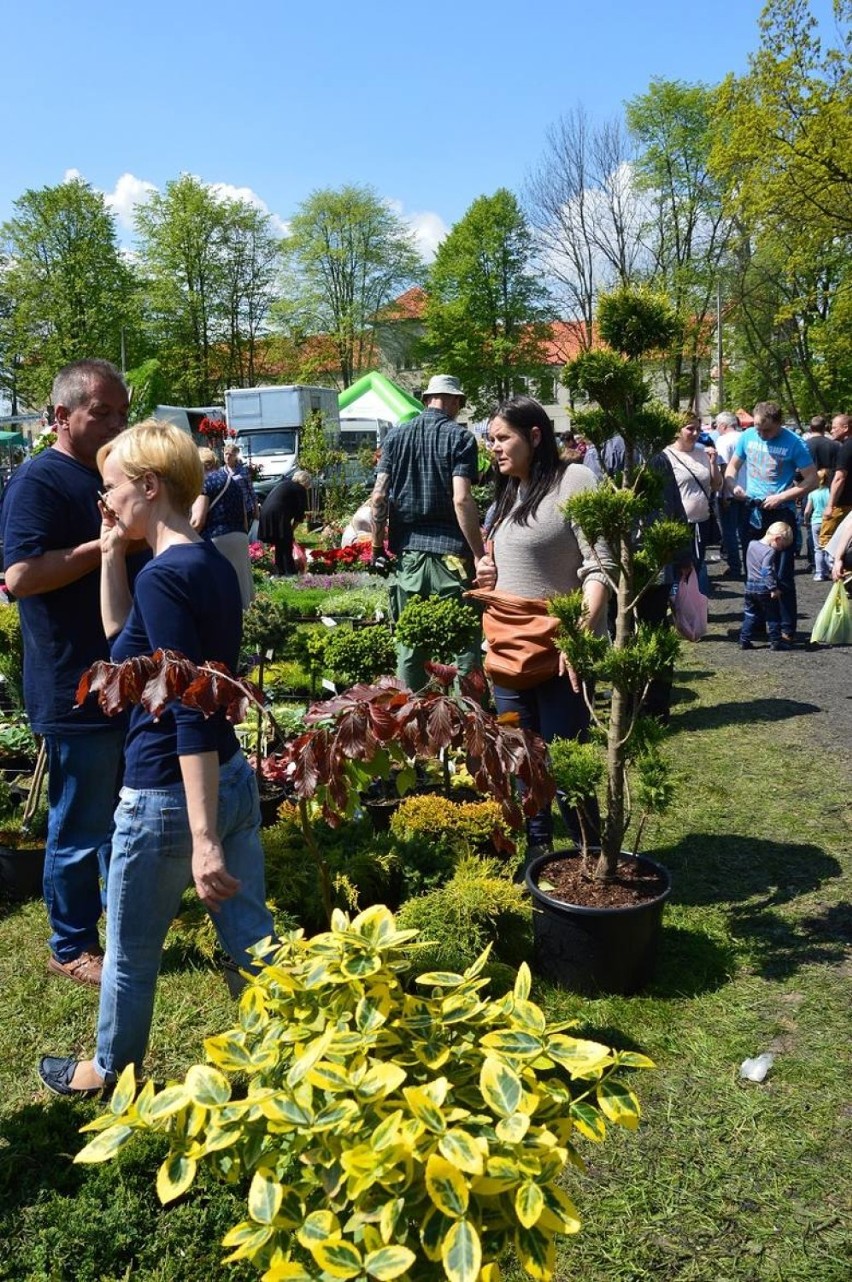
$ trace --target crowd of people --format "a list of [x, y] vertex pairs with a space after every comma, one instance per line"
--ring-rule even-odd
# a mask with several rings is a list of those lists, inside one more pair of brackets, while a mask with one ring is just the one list
[[[238, 668], [243, 612], [253, 597], [248, 530], [260, 514], [259, 536], [274, 545], [276, 573], [293, 573], [293, 533], [305, 514], [311, 477], [298, 471], [259, 505], [235, 446], [226, 443], [223, 462], [173, 425], [150, 421], [127, 428], [129, 395], [121, 373], [106, 361], [88, 359], [62, 369], [52, 387], [56, 443], [15, 471], [4, 494], [0, 517], [6, 585], [19, 604], [24, 644], [24, 693], [30, 724], [47, 746], [49, 814], [44, 889], [51, 930], [48, 971], [101, 989], [93, 1058], [45, 1056], [39, 1070], [46, 1087], [64, 1096], [98, 1092], [145, 1056], [164, 937], [185, 888], [194, 883], [232, 967], [251, 967], [255, 949], [273, 945], [275, 928], [266, 904], [256, 782], [227, 720], [172, 703], [157, 720], [138, 705], [128, 716], [107, 718], [93, 697], [76, 706], [78, 678], [97, 659], [121, 660], [165, 649]], [[489, 419], [487, 439], [495, 497], [483, 524], [473, 493], [482, 469], [475, 437], [457, 421], [466, 399], [457, 378], [441, 374], [430, 379], [420, 416], [388, 431], [367, 510], [356, 514], [352, 536], [371, 537], [374, 567], [388, 576], [392, 619], [415, 597], [463, 598], [472, 585], [531, 602], [580, 589], [584, 602], [583, 627], [605, 635], [615, 564], [603, 540], [591, 545], [579, 525], [563, 516], [563, 504], [624, 467], [624, 441], [614, 436], [599, 450], [576, 437], [560, 440], [543, 406], [525, 395], [504, 400]], [[772, 649], [790, 649], [796, 641], [795, 547], [803, 527], [815, 579], [840, 578], [852, 567], [852, 418], [815, 419], [804, 437], [784, 426], [779, 406], [763, 401], [746, 431], [730, 413], [719, 413], [709, 433], [694, 414], [684, 415], [671, 442], [646, 463], [659, 476], [661, 513], [684, 524], [683, 546], [641, 602], [640, 617], [653, 626], [666, 626], [673, 594], [690, 574], [709, 593], [706, 561], [717, 521], [728, 578], [745, 578], [745, 610], [739, 644], [749, 650], [763, 625]], [[551, 664], [531, 683], [492, 682], [495, 705], [546, 739], [587, 737], [590, 713], [576, 678], [554, 645]], [[425, 685], [428, 655], [399, 645], [397, 674], [414, 690]], [[554, 823], [549, 808], [527, 820], [528, 856], [550, 849]], [[673, 673], [662, 673], [645, 695], [645, 712], [667, 721]], [[481, 664], [478, 641], [455, 658], [461, 674]], [[565, 823], [578, 836], [577, 815], [563, 805]], [[107, 909], [106, 950], [100, 948], [99, 921]], [[594, 828], [596, 809], [591, 797], [582, 808]]]

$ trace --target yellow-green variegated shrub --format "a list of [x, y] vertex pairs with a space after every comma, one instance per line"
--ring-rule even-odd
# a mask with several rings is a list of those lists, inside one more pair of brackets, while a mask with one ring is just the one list
[[567, 1164], [583, 1167], [575, 1142], [603, 1140], [608, 1122], [635, 1130], [640, 1119], [637, 1098], [616, 1075], [619, 1068], [651, 1067], [649, 1059], [570, 1036], [568, 1022], [551, 1025], [530, 997], [530, 971], [522, 965], [513, 991], [496, 1001], [484, 995], [486, 953], [464, 974], [421, 974], [408, 992], [401, 981], [416, 968], [416, 930], [399, 930], [389, 909], [376, 905], [353, 919], [336, 910], [330, 931], [307, 940], [298, 932], [288, 936], [240, 997], [238, 1026], [205, 1042], [208, 1065], [192, 1065], [183, 1081], [157, 1092], [149, 1081], [137, 1095], [132, 1066], [121, 1075], [108, 1113], [85, 1127], [98, 1133], [75, 1160], [94, 1163], [114, 1156], [137, 1130], [165, 1132], [171, 1149], [157, 1176], [157, 1192], [164, 1203], [187, 1193], [202, 1161], [229, 1182], [246, 1181], [248, 1215], [223, 1238], [231, 1260], [249, 1259], [268, 1282], [317, 1279], [424, 1279], [497, 1282], [499, 1256], [511, 1248], [530, 1277], [545, 1280], [554, 1275], [556, 1235], [577, 1232], [580, 1217], [560, 1182]]

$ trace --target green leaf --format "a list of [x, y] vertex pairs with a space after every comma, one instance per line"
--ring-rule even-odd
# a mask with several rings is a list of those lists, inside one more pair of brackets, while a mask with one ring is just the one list
[[420, 1236], [424, 1251], [428, 1259], [434, 1262], [440, 1261], [442, 1257], [442, 1250], [444, 1239], [455, 1220], [445, 1215], [433, 1205], [425, 1214], [420, 1231]]
[[244, 1033], [228, 1033], [205, 1039], [204, 1046], [207, 1057], [219, 1068], [226, 1072], [237, 1072], [247, 1069], [254, 1069], [255, 1065], [251, 1054], [245, 1047]]
[[482, 1254], [480, 1239], [475, 1227], [467, 1220], [461, 1219], [452, 1225], [444, 1240], [441, 1259], [449, 1282], [476, 1282], [481, 1268]]
[[602, 1142], [606, 1136], [606, 1128], [605, 1123], [598, 1110], [592, 1104], [582, 1101], [572, 1103], [569, 1110], [570, 1117], [580, 1134], [593, 1142]]
[[547, 1282], [553, 1275], [555, 1268], [555, 1245], [552, 1237], [547, 1236], [534, 1228], [530, 1229], [519, 1228], [515, 1236], [515, 1247], [520, 1262], [526, 1272], [538, 1282]]
[[405, 1098], [413, 1115], [431, 1131], [440, 1135], [446, 1131], [446, 1121], [440, 1108], [436, 1106], [424, 1089], [417, 1087], [406, 1087], [403, 1092]]
[[402, 1110], [396, 1110], [383, 1120], [370, 1136], [370, 1145], [373, 1150], [378, 1152], [394, 1143], [398, 1136], [400, 1125], [404, 1115]]
[[158, 1169], [156, 1184], [157, 1193], [162, 1203], [165, 1204], [176, 1199], [186, 1192], [193, 1182], [197, 1168], [197, 1162], [181, 1153], [171, 1153]]
[[610, 1121], [628, 1130], [638, 1130], [641, 1110], [638, 1099], [634, 1093], [622, 1083], [612, 1079], [600, 1083], [597, 1088], [597, 1097], [601, 1110]]
[[110, 1101], [110, 1109], [113, 1115], [117, 1116], [125, 1112], [133, 1102], [136, 1092], [134, 1064], [128, 1064], [122, 1072], [118, 1079]]
[[249, 1221], [243, 1221], [228, 1231], [222, 1241], [223, 1246], [236, 1248], [224, 1261], [228, 1263], [242, 1259], [252, 1259], [267, 1244], [274, 1230], [268, 1226], [260, 1226], [253, 1224]]
[[334, 1240], [310, 1244], [309, 1248], [317, 1264], [329, 1275], [334, 1278], [346, 1279], [358, 1276], [363, 1270], [361, 1254], [353, 1244], [341, 1238]]
[[517, 1190], [515, 1196], [515, 1210], [519, 1221], [526, 1228], [530, 1228], [539, 1220], [545, 1204], [541, 1189], [532, 1181], [525, 1181]]
[[508, 1117], [517, 1112], [522, 1096], [522, 1088], [520, 1079], [513, 1069], [498, 1059], [488, 1056], [483, 1062], [480, 1077], [480, 1088], [484, 1101], [492, 1111], [502, 1117]]
[[191, 1100], [196, 1104], [209, 1108], [225, 1104], [230, 1098], [230, 1084], [223, 1074], [215, 1069], [205, 1065], [195, 1064], [187, 1072], [185, 1082], [186, 1089]]
[[350, 1090], [351, 1085], [347, 1071], [340, 1065], [327, 1061], [322, 1061], [311, 1068], [307, 1075], [307, 1079], [311, 1086], [333, 1093]]
[[133, 1132], [133, 1128], [126, 1125], [114, 1125], [96, 1135], [74, 1158], [74, 1162], [79, 1164], [98, 1163], [114, 1157], [127, 1141]]
[[518, 1112], [511, 1116], [503, 1118], [497, 1123], [496, 1130], [497, 1137], [504, 1143], [515, 1145], [520, 1143], [528, 1132], [531, 1122], [529, 1115]]
[[369, 907], [356, 916], [351, 925], [351, 930], [361, 934], [377, 946], [388, 941], [392, 936], [395, 930], [395, 924], [393, 914], [386, 906], [380, 904]]
[[315, 1244], [333, 1238], [338, 1238], [342, 1230], [338, 1218], [330, 1211], [326, 1210], [314, 1211], [306, 1217], [296, 1233], [296, 1237], [301, 1245], [311, 1250]]
[[380, 1233], [383, 1243], [390, 1243], [394, 1235], [398, 1221], [404, 1210], [405, 1203], [403, 1198], [396, 1198], [385, 1203], [381, 1208], [380, 1221]]
[[373, 1065], [357, 1087], [357, 1094], [364, 1099], [372, 1099], [386, 1096], [399, 1088], [407, 1076], [407, 1072], [401, 1065], [394, 1063], [379, 1062]]
[[428, 972], [416, 977], [415, 982], [420, 985], [434, 987], [456, 987], [464, 983], [464, 977], [458, 974], [450, 972]]
[[380, 971], [382, 967], [382, 958], [378, 952], [361, 950], [348, 953], [342, 960], [340, 964], [341, 972], [350, 978], [363, 979]]
[[250, 1185], [248, 1197], [248, 1209], [250, 1218], [260, 1224], [271, 1224], [279, 1212], [283, 1198], [283, 1187], [270, 1169], [261, 1167], [255, 1171]]
[[514, 985], [513, 994], [516, 1001], [528, 1001], [531, 990], [531, 975], [529, 967], [525, 961], [519, 968]]
[[292, 1096], [279, 1092], [272, 1096], [268, 1096], [259, 1100], [257, 1105], [264, 1117], [271, 1121], [286, 1123], [299, 1127], [312, 1125], [314, 1119], [312, 1111], [304, 1107]]
[[174, 1115], [190, 1104], [189, 1096], [184, 1085], [180, 1084], [167, 1087], [156, 1095], [148, 1107], [148, 1120], [153, 1123]]
[[618, 1067], [628, 1067], [640, 1069], [652, 1069], [656, 1067], [654, 1061], [644, 1055], [637, 1052], [619, 1051], [616, 1055], [616, 1060]]
[[560, 1219], [562, 1233], [569, 1234], [579, 1232], [581, 1225], [580, 1217], [573, 1202], [561, 1188], [551, 1183], [543, 1190], [546, 1207]]
[[355, 1009], [355, 1020], [356, 1026], [360, 1032], [365, 1033], [374, 1032], [385, 1023], [391, 1007], [389, 990], [384, 986], [377, 986], [360, 999]]
[[287, 1085], [292, 1088], [304, 1079], [312, 1067], [322, 1059], [334, 1039], [334, 1029], [333, 1024], [306, 1045], [295, 1060], [287, 1075]]
[[595, 1076], [613, 1061], [613, 1054], [610, 1049], [603, 1045], [592, 1041], [574, 1038], [563, 1034], [554, 1034], [546, 1043], [545, 1052], [548, 1056], [567, 1070], [572, 1076], [579, 1077]]
[[379, 1282], [389, 1282], [408, 1270], [415, 1263], [416, 1257], [415, 1253], [408, 1248], [400, 1245], [383, 1247], [368, 1254], [364, 1261], [364, 1270]]
[[447, 1160], [461, 1171], [475, 1175], [481, 1175], [485, 1169], [482, 1149], [473, 1137], [461, 1129], [453, 1128], [441, 1136], [438, 1143], [439, 1151]]
[[425, 1177], [427, 1191], [432, 1202], [442, 1213], [453, 1219], [463, 1216], [467, 1210], [469, 1198], [468, 1184], [464, 1177], [449, 1161], [434, 1152], [427, 1160]]
[[504, 1055], [521, 1059], [533, 1059], [540, 1055], [545, 1048], [541, 1038], [519, 1029], [509, 1030], [498, 1030], [487, 1034], [480, 1039], [483, 1046]]

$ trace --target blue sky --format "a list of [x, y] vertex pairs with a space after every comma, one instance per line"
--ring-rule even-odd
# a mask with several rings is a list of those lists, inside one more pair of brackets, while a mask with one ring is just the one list
[[[250, 195], [283, 223], [314, 188], [353, 182], [370, 184], [409, 218], [427, 247], [479, 197], [505, 185], [518, 191], [543, 150], [547, 126], [579, 103], [597, 120], [618, 114], [624, 100], [644, 91], [653, 76], [714, 83], [728, 72], [745, 73], [749, 51], [756, 49], [762, 0], [716, 0], [708, 7], [679, 0], [489, 0], [434, 0], [425, 6], [374, 0], [314, 3], [262, 0], [242, 5], [220, 0], [148, 0], [145, 5], [122, 6], [97, 0], [22, 0], [4, 10], [4, 101], [15, 106], [0, 149], [0, 221], [11, 216], [13, 202], [26, 188], [57, 184], [71, 170], [111, 197], [128, 240], [132, 206], [149, 184], [159, 188], [183, 171]], [[830, 21], [831, 0], [811, 0], [819, 20]]]

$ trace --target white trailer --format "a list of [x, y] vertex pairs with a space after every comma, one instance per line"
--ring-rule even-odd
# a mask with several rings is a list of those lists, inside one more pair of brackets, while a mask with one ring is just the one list
[[337, 444], [340, 430], [337, 392], [333, 389], [303, 385], [284, 385], [230, 389], [225, 392], [225, 404], [228, 427], [234, 431], [244, 459], [262, 468], [261, 479], [254, 484], [258, 494], [263, 498], [276, 483], [297, 468], [301, 430], [315, 412], [321, 414], [326, 432]]

